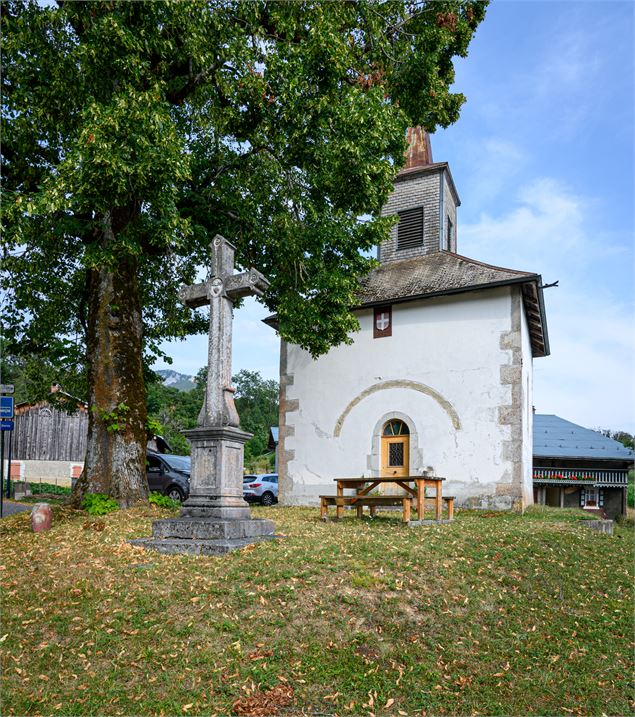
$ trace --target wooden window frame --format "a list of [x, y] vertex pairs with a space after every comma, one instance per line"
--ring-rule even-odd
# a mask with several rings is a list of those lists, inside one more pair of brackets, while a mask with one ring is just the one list
[[[373, 338], [380, 338], [392, 336], [392, 305], [385, 305], [374, 307], [373, 320]], [[378, 316], [383, 313], [388, 313], [388, 325], [386, 329], [382, 330], [377, 327], [377, 322]]]

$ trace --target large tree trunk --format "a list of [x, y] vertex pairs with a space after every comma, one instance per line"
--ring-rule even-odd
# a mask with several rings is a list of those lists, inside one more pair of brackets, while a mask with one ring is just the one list
[[128, 255], [109, 267], [90, 270], [88, 278], [89, 312], [87, 346], [89, 389], [89, 419], [87, 452], [84, 470], [73, 491], [71, 503], [78, 507], [86, 493], [103, 493], [116, 499], [122, 508], [148, 498], [146, 471], [146, 399], [142, 363], [142, 321], [137, 279], [137, 261]]

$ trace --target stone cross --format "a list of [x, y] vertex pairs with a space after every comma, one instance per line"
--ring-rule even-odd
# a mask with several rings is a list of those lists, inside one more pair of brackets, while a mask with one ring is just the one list
[[231, 386], [232, 322], [233, 303], [236, 299], [250, 295], [261, 296], [270, 284], [259, 271], [254, 269], [238, 274], [234, 274], [235, 247], [222, 236], [216, 234], [210, 246], [212, 255], [210, 276], [206, 282], [183, 288], [180, 292], [180, 299], [193, 308], [209, 304], [210, 312], [207, 379], [204, 403], [199, 416], [198, 423], [200, 427], [239, 427], [239, 418], [233, 399], [234, 390]]
[[272, 520], [251, 518], [249, 507], [243, 496], [244, 443], [253, 435], [240, 429], [231, 386], [231, 350], [233, 302], [240, 297], [262, 294], [270, 284], [261, 273], [253, 269], [240, 274], [234, 274], [235, 246], [217, 234], [211, 244], [212, 264], [209, 278], [206, 282], [183, 288], [179, 297], [191, 307], [210, 305], [208, 368], [205, 399], [197, 427], [183, 432], [191, 446], [190, 495], [183, 504], [180, 517], [153, 521], [153, 538], [136, 540], [136, 544], [166, 553], [221, 554], [244, 546], [255, 541], [274, 538], [275, 525]]

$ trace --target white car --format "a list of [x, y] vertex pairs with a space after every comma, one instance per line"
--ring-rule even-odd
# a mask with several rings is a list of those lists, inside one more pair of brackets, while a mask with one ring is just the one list
[[274, 473], [270, 474], [252, 474], [243, 476], [243, 497], [248, 502], [260, 502], [261, 505], [268, 506], [278, 502], [278, 474]]

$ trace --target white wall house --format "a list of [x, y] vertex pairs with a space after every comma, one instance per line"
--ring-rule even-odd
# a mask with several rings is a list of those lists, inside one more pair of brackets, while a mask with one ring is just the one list
[[443, 493], [456, 496], [459, 505], [500, 509], [521, 508], [532, 502], [532, 360], [549, 353], [540, 275], [491, 266], [457, 254], [457, 210], [459, 199], [447, 163], [433, 163], [428, 137], [418, 129], [412, 133], [407, 165], [399, 174], [384, 214], [399, 214], [399, 222], [379, 252], [380, 266], [363, 280], [356, 313], [361, 327], [350, 345], [337, 346], [316, 360], [300, 347], [282, 342], [279, 441], [280, 501], [289, 505], [316, 505], [319, 494], [332, 493], [336, 476], [420, 475], [424, 470], [446, 478]]

